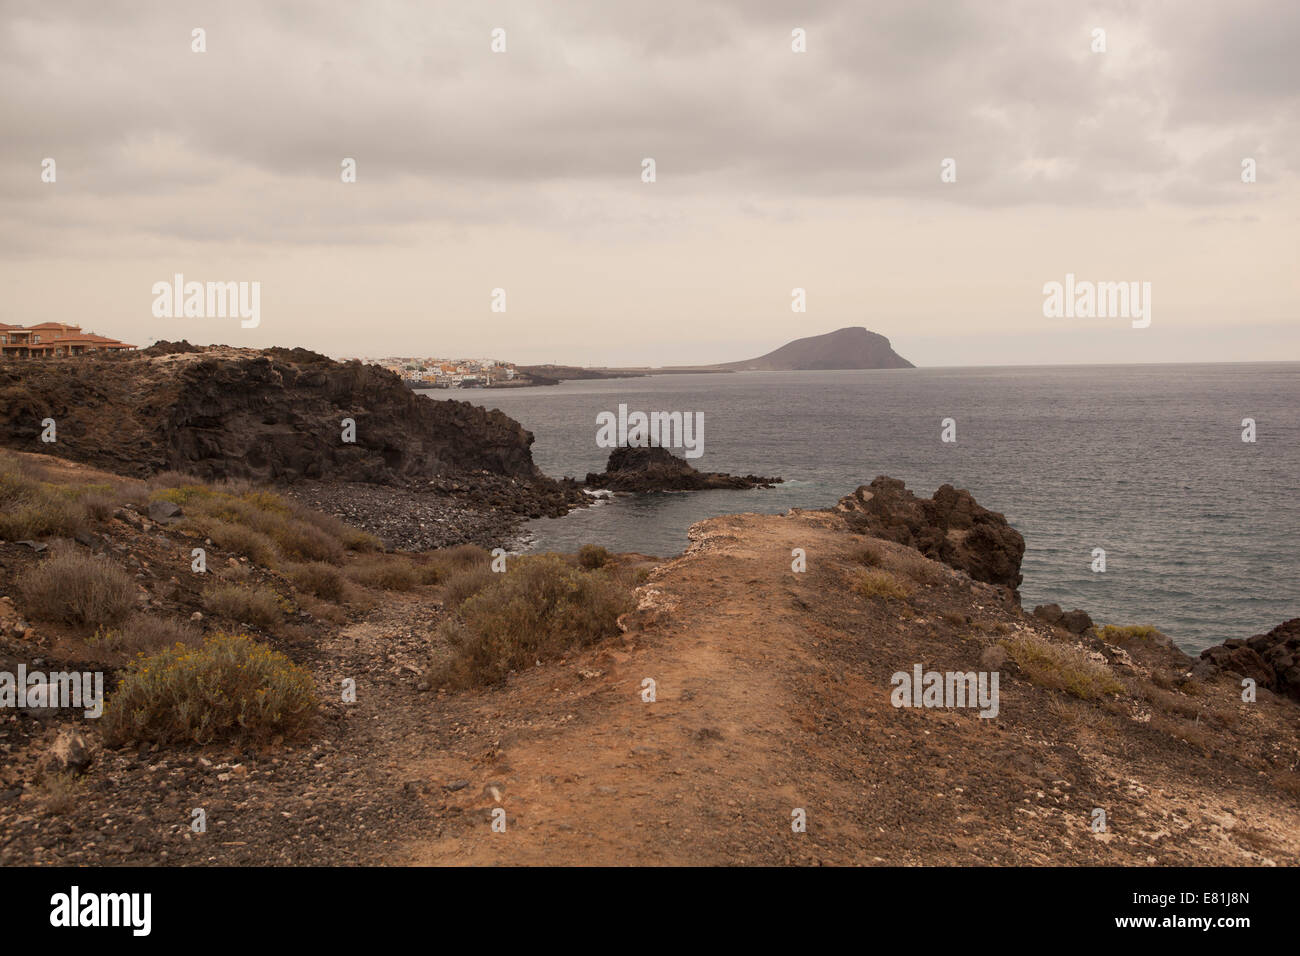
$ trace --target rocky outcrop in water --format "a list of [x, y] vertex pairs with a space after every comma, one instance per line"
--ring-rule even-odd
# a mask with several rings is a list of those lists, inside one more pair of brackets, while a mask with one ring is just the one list
[[1009, 525], [1003, 515], [981, 507], [968, 492], [945, 484], [929, 499], [920, 499], [908, 491], [901, 480], [881, 476], [841, 499], [837, 507], [854, 530], [912, 547], [929, 557], [965, 572], [974, 580], [1008, 588], [1018, 603], [1018, 586], [1022, 580], [1020, 565], [1025, 549], [1023, 537]]
[[[530, 482], [550, 482], [536, 470], [530, 451], [533, 435], [505, 414], [458, 401], [436, 401], [411, 393], [394, 374], [374, 365], [338, 362], [304, 349], [244, 349], [162, 343], [138, 354], [107, 359], [85, 358], [0, 364], [0, 443], [15, 449], [55, 454], [126, 475], [143, 477], [169, 468], [209, 479], [242, 478], [260, 482], [291, 483], [302, 478], [414, 486], [438, 477], [482, 472]], [[56, 422], [57, 442], [42, 443], [41, 435], [46, 418]], [[354, 436], [345, 435], [346, 421], [354, 423]]]
[[765, 488], [781, 482], [780, 477], [736, 476], [718, 472], [702, 473], [663, 447], [619, 447], [612, 452], [603, 473], [589, 473], [586, 477], [586, 487], [621, 492], [643, 493], [662, 491], [692, 491], [696, 490]]

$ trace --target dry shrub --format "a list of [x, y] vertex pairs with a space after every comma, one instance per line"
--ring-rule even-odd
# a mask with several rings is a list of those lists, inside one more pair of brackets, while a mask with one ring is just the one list
[[912, 592], [910, 585], [902, 581], [889, 572], [875, 569], [861, 569], [852, 576], [852, 586], [855, 591], [865, 597], [891, 599], [904, 599], [910, 596]]
[[359, 559], [347, 567], [346, 572], [349, 579], [365, 587], [395, 591], [409, 591], [418, 585], [421, 579], [414, 565], [404, 557], [395, 555], [377, 554]]
[[101, 643], [110, 650], [132, 653], [152, 653], [162, 648], [179, 644], [197, 644], [202, 637], [200, 629], [189, 622], [154, 614], [135, 612], [120, 627], [112, 629], [101, 628], [91, 640], [91, 643]]
[[219, 634], [208, 638], [199, 648], [175, 647], [134, 662], [108, 702], [102, 720], [106, 740], [111, 746], [138, 742], [204, 744], [219, 740], [260, 743], [276, 736], [290, 736], [307, 728], [318, 704], [310, 672], [248, 636]]
[[291, 564], [284, 566], [283, 571], [298, 590], [328, 601], [339, 603], [346, 601], [351, 591], [347, 580], [339, 569], [328, 563], [319, 561], [300, 564]]
[[592, 570], [604, 567], [610, 561], [610, 555], [607, 549], [601, 546], [592, 544], [584, 544], [577, 553], [577, 561], [580, 566], [588, 570]]
[[25, 609], [34, 617], [79, 626], [112, 626], [121, 622], [136, 608], [138, 590], [131, 577], [108, 558], [71, 549], [61, 550], [19, 576], [17, 587], [24, 600]]
[[869, 567], [881, 567], [884, 561], [885, 551], [879, 544], [872, 542], [863, 542], [853, 546], [848, 553], [849, 560], [856, 564], [860, 564]]
[[1073, 646], [1052, 643], [1036, 636], [1022, 634], [1000, 642], [1020, 669], [1031, 682], [1050, 689], [1061, 690], [1077, 698], [1088, 700], [1121, 693], [1124, 688], [1107, 665], [1093, 660], [1082, 650]]
[[268, 587], [246, 587], [222, 584], [211, 587], [203, 593], [203, 605], [208, 612], [236, 623], [245, 623], [268, 629], [281, 622], [284, 612], [279, 595]]
[[492, 584], [498, 579], [499, 575], [491, 571], [489, 566], [481, 566], [459, 571], [447, 578], [443, 585], [442, 595], [445, 608], [455, 609], [461, 606], [464, 602]]
[[434, 670], [433, 682], [445, 686], [462, 687], [499, 682], [510, 672], [534, 665], [537, 661], [553, 659], [617, 633], [617, 618], [634, 607], [633, 594], [602, 570], [584, 572], [571, 567], [555, 555], [517, 558], [507, 573], [489, 576], [497, 579], [463, 602], [456, 616], [442, 625], [439, 632], [452, 648], [451, 659]]
[[264, 568], [274, 566], [278, 559], [278, 553], [274, 542], [267, 536], [246, 526], [215, 519], [189, 519], [189, 524], [216, 544], [220, 548], [245, 557]]

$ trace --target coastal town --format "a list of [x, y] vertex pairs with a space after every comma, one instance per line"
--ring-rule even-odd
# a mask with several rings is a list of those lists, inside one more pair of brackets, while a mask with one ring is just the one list
[[530, 384], [518, 371], [514, 364], [491, 359], [458, 359], [403, 357], [387, 357], [378, 359], [364, 358], [355, 359], [364, 363], [377, 365], [397, 374], [407, 385], [416, 388], [450, 388], [509, 387]]

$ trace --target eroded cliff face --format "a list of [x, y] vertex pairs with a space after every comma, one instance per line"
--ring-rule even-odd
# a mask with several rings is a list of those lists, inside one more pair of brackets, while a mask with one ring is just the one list
[[[0, 364], [0, 443], [12, 448], [55, 454], [127, 475], [144, 476], [170, 468], [210, 479], [239, 478], [286, 484], [303, 478], [407, 485], [431, 478], [480, 472], [529, 480], [543, 480], [531, 457], [532, 434], [505, 414], [454, 401], [434, 401], [410, 392], [396, 375], [376, 366], [338, 362], [304, 349], [179, 348], [166, 344], [131, 357]], [[55, 421], [57, 442], [42, 443], [43, 421]], [[355, 442], [343, 441], [345, 418], [355, 422]]]

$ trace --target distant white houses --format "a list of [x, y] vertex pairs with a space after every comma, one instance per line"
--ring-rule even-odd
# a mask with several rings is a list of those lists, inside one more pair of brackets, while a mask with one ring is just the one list
[[389, 357], [370, 361], [395, 373], [409, 384], [427, 387], [468, 387], [490, 385], [513, 380], [518, 374], [513, 364], [491, 359], [459, 359], [396, 357]]

